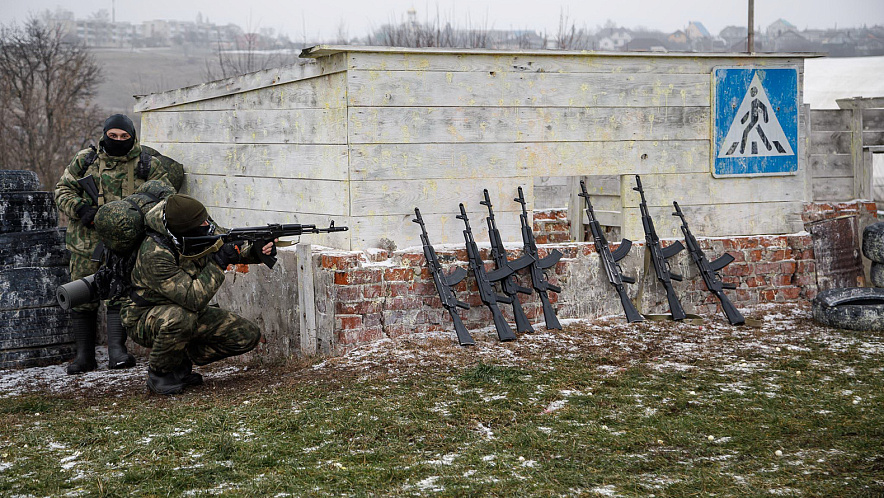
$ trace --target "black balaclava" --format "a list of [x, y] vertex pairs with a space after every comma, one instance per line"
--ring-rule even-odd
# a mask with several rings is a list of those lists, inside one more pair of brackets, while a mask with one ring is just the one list
[[[136, 132], [134, 124], [130, 118], [123, 114], [115, 114], [105, 119], [103, 130], [104, 134], [99, 143], [102, 149], [110, 156], [119, 157], [127, 155], [134, 145], [136, 140]], [[129, 133], [130, 138], [126, 140], [115, 140], [107, 136], [108, 130], [117, 128]]]

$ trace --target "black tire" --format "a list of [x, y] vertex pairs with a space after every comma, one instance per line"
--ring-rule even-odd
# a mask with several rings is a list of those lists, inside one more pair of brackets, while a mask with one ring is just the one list
[[0, 351], [66, 344], [72, 343], [74, 340], [69, 323], [70, 314], [58, 307], [46, 307], [6, 311], [0, 311]]
[[66, 283], [70, 280], [68, 267], [63, 266], [41, 268], [37, 267], [16, 268], [0, 271], [0, 311], [6, 311], [56, 306], [57, 302], [55, 295], [56, 290], [59, 285]]
[[871, 261], [878, 263], [884, 263], [884, 222], [878, 222], [868, 226], [863, 230], [862, 243], [862, 251], [864, 256]]
[[870, 272], [870, 279], [873, 286], [877, 288], [884, 288], [884, 264], [880, 263], [872, 262]]
[[72, 359], [75, 355], [75, 348], [74, 344], [65, 344], [46, 347], [20, 349], [4, 351], [0, 351], [0, 369], [23, 368], [49, 365], [56, 364]]
[[0, 234], [0, 271], [13, 268], [29, 267], [68, 266], [69, 254], [65, 247], [65, 228], [53, 228], [44, 230]]
[[42, 230], [56, 227], [58, 223], [57, 211], [52, 194], [48, 192], [39, 192], [29, 191], [27, 192], [8, 192], [0, 194], [0, 233]]
[[814, 320], [823, 325], [835, 328], [863, 331], [884, 331], [884, 289], [870, 288], [840, 288], [823, 291], [813, 300], [812, 311]]
[[20, 170], [0, 170], [0, 193], [4, 192], [21, 191], [36, 191], [41, 190], [40, 182], [36, 173], [32, 171]]

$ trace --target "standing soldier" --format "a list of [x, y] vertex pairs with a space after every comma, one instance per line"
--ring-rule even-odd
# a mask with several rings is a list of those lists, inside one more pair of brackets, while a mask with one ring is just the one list
[[191, 371], [193, 364], [204, 365], [228, 357], [243, 354], [254, 349], [262, 336], [258, 326], [237, 314], [208, 305], [225, 279], [224, 270], [231, 264], [259, 263], [260, 254], [271, 255], [275, 240], [257, 244], [241, 241], [218, 241], [215, 246], [195, 254], [184, 253], [183, 238], [214, 235], [216, 227], [200, 202], [186, 195], [176, 194], [157, 204], [144, 216], [147, 234], [138, 250], [135, 265], [131, 275], [132, 290], [121, 311], [122, 320], [134, 342], [150, 349], [147, 385], [152, 392], [166, 395], [180, 393], [185, 387], [203, 383], [200, 374]]
[[[92, 147], [80, 151], [67, 167], [56, 185], [55, 200], [57, 206], [70, 220], [66, 235], [66, 247], [71, 252], [70, 269], [72, 281], [96, 273], [101, 264], [92, 258], [100, 242], [93, 221], [98, 208], [108, 202], [120, 199], [134, 193], [139, 186], [148, 180], [161, 180], [178, 189], [183, 181], [183, 169], [180, 164], [138, 143], [134, 125], [130, 118], [122, 114], [115, 114], [105, 120], [98, 150]], [[77, 355], [67, 369], [67, 374], [80, 374], [97, 368], [95, 354], [98, 302], [75, 307], [72, 312], [72, 330], [75, 338]], [[126, 368], [134, 366], [135, 360], [125, 347], [126, 335], [120, 321], [120, 302], [108, 302], [106, 315], [109, 368]], [[90, 175], [95, 179], [99, 194], [97, 199], [91, 199], [77, 180]]]

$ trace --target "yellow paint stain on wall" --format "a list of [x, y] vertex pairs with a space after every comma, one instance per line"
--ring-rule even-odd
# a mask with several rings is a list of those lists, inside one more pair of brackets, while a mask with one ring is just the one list
[[449, 84], [452, 84], [453, 82], [453, 73], [451, 72], [447, 72], [446, 75], [446, 79]]

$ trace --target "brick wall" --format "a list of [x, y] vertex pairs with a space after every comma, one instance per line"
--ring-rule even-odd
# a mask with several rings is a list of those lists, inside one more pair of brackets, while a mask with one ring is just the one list
[[[334, 335], [338, 350], [387, 337], [393, 338], [408, 334], [451, 330], [451, 322], [447, 312], [441, 305], [420, 247], [392, 253], [380, 250], [371, 253], [338, 251], [319, 255], [317, 271], [330, 274], [334, 283], [318, 299], [327, 299], [334, 309]], [[815, 265], [811, 235], [804, 233], [795, 235], [742, 237], [727, 239], [699, 239], [710, 261], [728, 251], [736, 260], [722, 271], [724, 281], [738, 284], [738, 289], [725, 291], [737, 307], [768, 302], [797, 302], [812, 299], [816, 294]], [[549, 280], [563, 288], [562, 294], [551, 293], [550, 297], [561, 319], [623, 314], [619, 301], [604, 275], [592, 243], [554, 243], [538, 247], [541, 257], [556, 249], [565, 255], [556, 266], [548, 271]], [[648, 313], [667, 312], [665, 297], [650, 265], [646, 272], [643, 243], [636, 243], [628, 256], [620, 263], [626, 275], [638, 276], [638, 284], [628, 286], [630, 297], [641, 292], [641, 311]], [[686, 251], [672, 259], [673, 272], [685, 274], [685, 280], [674, 285], [687, 312], [708, 315], [720, 313], [718, 302], [707, 290]], [[471, 274], [454, 289], [459, 299], [470, 304], [471, 310], [458, 310], [465, 324], [471, 330], [489, 327], [492, 322], [490, 313], [480, 300]], [[554, 238], [568, 231], [557, 212], [537, 217], [538, 237]], [[463, 248], [436, 247], [438, 258], [447, 272], [456, 267], [469, 268]], [[522, 295], [523, 310], [534, 323], [544, 321], [537, 295]], [[490, 248], [479, 246], [487, 269], [492, 269]], [[510, 259], [521, 256], [520, 244], [508, 246]], [[506, 317], [512, 322], [511, 308], [507, 305], [500, 305]], [[521, 284], [530, 287], [530, 277], [519, 275]]]

